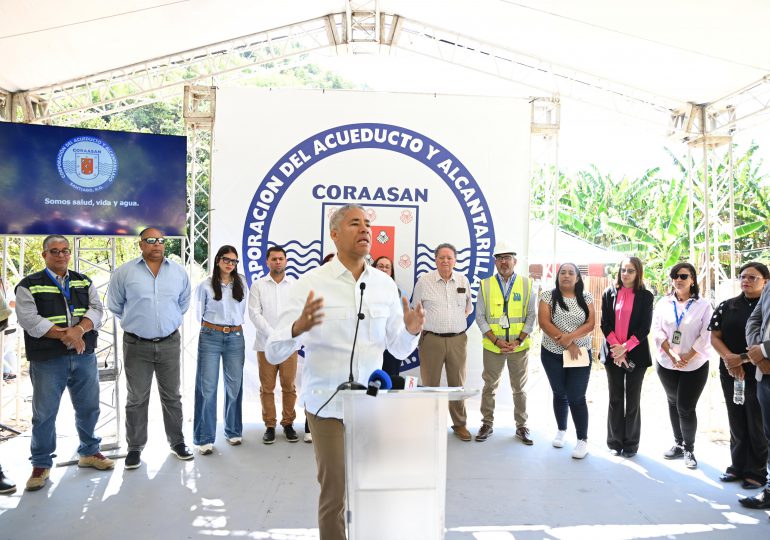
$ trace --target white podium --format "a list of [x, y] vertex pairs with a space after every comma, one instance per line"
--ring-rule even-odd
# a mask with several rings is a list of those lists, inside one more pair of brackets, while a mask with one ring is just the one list
[[478, 393], [460, 388], [420, 388], [406, 391], [381, 391], [377, 397], [368, 396], [364, 391], [342, 391], [344, 411], [348, 540], [439, 540], [444, 538], [445, 516], [447, 426], [448, 401], [468, 398]]

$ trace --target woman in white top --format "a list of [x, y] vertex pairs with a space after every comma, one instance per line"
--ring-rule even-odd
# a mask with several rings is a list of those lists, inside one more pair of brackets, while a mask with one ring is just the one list
[[[595, 313], [592, 295], [584, 290], [584, 283], [578, 267], [570, 262], [560, 265], [554, 290], [541, 292], [538, 314], [538, 321], [543, 331], [541, 360], [553, 393], [553, 405], [558, 431], [552, 445], [557, 448], [563, 447], [567, 428], [568, 411], [571, 411], [578, 438], [572, 457], [578, 459], [584, 458], [587, 453], [588, 410], [585, 396], [590, 375], [591, 336], [595, 323]], [[588, 348], [589, 364], [583, 367], [564, 367], [565, 353], [572, 358], [578, 358], [580, 348]]]
[[708, 300], [700, 298], [696, 270], [690, 263], [680, 263], [671, 268], [672, 290], [656, 304], [651, 331], [657, 350], [657, 371], [667, 396], [669, 414], [676, 445], [663, 454], [666, 459], [684, 458], [686, 467], [693, 469], [698, 468], [694, 453], [694, 443], [697, 426], [696, 406], [707, 380], [709, 367], [708, 363], [711, 352], [709, 325], [713, 310]]
[[194, 425], [194, 443], [202, 455], [212, 454], [216, 431], [216, 410], [220, 357], [224, 379], [225, 400], [224, 413], [226, 439], [230, 445], [239, 445], [242, 441], [242, 382], [245, 357], [245, 343], [242, 327], [247, 303], [245, 278], [237, 273], [238, 255], [236, 247], [225, 245], [218, 250], [212, 275], [199, 285], [196, 292], [196, 313], [201, 325], [199, 337], [195, 392]]

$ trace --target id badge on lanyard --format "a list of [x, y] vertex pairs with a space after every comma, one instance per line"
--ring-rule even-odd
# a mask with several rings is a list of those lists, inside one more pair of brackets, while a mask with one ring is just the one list
[[679, 328], [687, 312], [690, 308], [695, 299], [690, 299], [681, 315], [678, 313], [677, 306], [675, 301], [672, 302], [675, 316], [676, 325], [676, 329], [673, 333], [671, 339], [671, 343], [675, 345], [681, 344], [682, 337], [682, 333]]
[[502, 329], [509, 329], [510, 325], [508, 317], [505, 313], [500, 317], [499, 321], [499, 325], [500, 325]]

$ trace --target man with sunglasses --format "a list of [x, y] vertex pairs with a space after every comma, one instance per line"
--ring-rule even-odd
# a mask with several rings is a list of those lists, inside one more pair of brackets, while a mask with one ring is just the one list
[[483, 336], [483, 368], [482, 377], [484, 384], [481, 403], [482, 425], [475, 437], [476, 441], [483, 442], [492, 435], [496, 391], [507, 363], [513, 398], [517, 438], [527, 445], [533, 444], [526, 426], [527, 419], [525, 386], [528, 378], [528, 357], [530, 345], [529, 336], [533, 330], [537, 313], [536, 304], [537, 294], [532, 294], [532, 285], [528, 276], [520, 276], [515, 273], [516, 253], [508, 243], [500, 242], [494, 250], [496, 274], [481, 281], [476, 308], [475, 320]]
[[68, 240], [61, 235], [50, 235], [44, 239], [42, 255], [46, 266], [44, 270], [26, 276], [16, 288], [16, 311], [19, 324], [24, 331], [25, 349], [30, 365], [30, 377], [33, 389], [33, 409], [31, 451], [32, 473], [25, 486], [29, 492], [43, 488], [50, 473], [56, 446], [56, 418], [64, 389], [68, 388], [75, 414], [75, 421], [80, 440], [78, 466], [105, 470], [114, 468], [114, 463], [99, 452], [100, 438], [95, 435], [95, 427], [100, 414], [98, 372], [95, 352], [97, 332], [103, 318], [103, 308], [95, 287], [88, 277], [68, 269], [71, 253]]
[[279, 317], [287, 300], [287, 294], [294, 279], [285, 274], [286, 264], [286, 252], [281, 246], [272, 246], [267, 250], [266, 261], [269, 273], [253, 283], [250, 289], [249, 300], [249, 315], [256, 328], [256, 335], [254, 347], [257, 352], [260, 387], [260, 397], [262, 409], [262, 418], [266, 428], [262, 439], [264, 444], [273, 444], [275, 440], [275, 429], [277, 422], [277, 417], [274, 393], [277, 376], [280, 380], [282, 395], [282, 415], [280, 423], [287, 441], [292, 443], [298, 441], [298, 436], [292, 425], [296, 417], [295, 406], [297, 398], [295, 380], [297, 372], [298, 354], [296, 350], [285, 360], [278, 364], [272, 364], [267, 361], [265, 354], [265, 344], [268, 337], [278, 323]]
[[139, 244], [141, 256], [122, 265], [114, 273], [108, 289], [108, 308], [120, 320], [123, 331], [124, 363], [127, 391], [126, 416], [126, 434], [128, 453], [125, 462], [125, 469], [135, 469], [141, 465], [140, 457], [147, 440], [148, 407], [153, 375], [156, 379], [163, 409], [163, 418], [167, 439], [173, 454], [181, 460], [190, 460], [194, 456], [185, 443], [182, 431], [183, 419], [180, 389], [181, 353], [179, 327], [190, 304], [191, 286], [184, 268], [165, 257], [165, 239], [161, 231], [152, 227], [141, 231]]

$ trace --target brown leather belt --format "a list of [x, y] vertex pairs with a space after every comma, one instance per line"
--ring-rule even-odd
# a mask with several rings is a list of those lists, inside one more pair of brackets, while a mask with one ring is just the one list
[[202, 321], [202, 326], [208, 328], [222, 332], [228, 334], [234, 332], [242, 331], [242, 326], [222, 326], [213, 324], [206, 321]]

